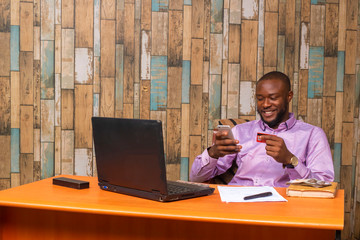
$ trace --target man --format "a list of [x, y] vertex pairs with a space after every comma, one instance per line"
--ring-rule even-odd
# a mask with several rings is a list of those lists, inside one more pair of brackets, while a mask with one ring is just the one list
[[[321, 180], [334, 181], [334, 174], [332, 157], [326, 135], [321, 128], [296, 120], [293, 113], [289, 113], [289, 104], [293, 97], [293, 93], [290, 88], [290, 79], [284, 74], [276, 71], [265, 74], [257, 83], [256, 89], [257, 109], [261, 119], [237, 125], [232, 130], [235, 139], [226, 138], [227, 132], [216, 132], [214, 145], [195, 158], [190, 175], [190, 181], [203, 182], [223, 173], [232, 166], [233, 160], [237, 163], [238, 169], [230, 183], [247, 186], [276, 186], [284, 187], [289, 180], [304, 178], [315, 178]], [[258, 133], [266, 134], [258, 138]]]

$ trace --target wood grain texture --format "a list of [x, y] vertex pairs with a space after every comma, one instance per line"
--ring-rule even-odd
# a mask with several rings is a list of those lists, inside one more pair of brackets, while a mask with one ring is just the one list
[[181, 157], [184, 158], [188, 158], [189, 156], [189, 148], [190, 130], [190, 105], [188, 104], [182, 104], [181, 107]]
[[168, 36], [167, 32], [168, 26], [168, 13], [162, 12], [153, 12], [152, 17], [152, 36], [151, 47], [152, 55], [167, 55], [167, 50]]
[[325, 15], [326, 13], [325, 32], [325, 56], [337, 57], [338, 46], [339, 20], [339, 5], [337, 4], [327, 4], [326, 6], [326, 10]]
[[169, 67], [168, 70], [168, 88], [167, 93], [168, 91], [167, 107], [170, 108], [175, 108], [180, 109], [181, 107], [181, 96], [182, 96], [178, 89], [181, 89], [182, 85], [182, 78], [181, 80], [182, 74], [182, 68], [180, 67]]
[[[202, 147], [201, 143], [201, 136], [191, 135], [190, 136], [190, 141], [189, 139], [190, 144], [189, 155], [189, 166], [193, 166], [192, 165], [196, 156], [200, 154], [204, 150], [200, 148]], [[189, 168], [189, 172], [190, 174], [191, 167]]]
[[241, 28], [240, 25], [236, 24], [230, 24], [229, 27], [229, 63], [240, 63], [240, 44], [241, 40], [240, 35]]
[[191, 84], [193, 84], [197, 85], [202, 83], [203, 71], [203, 67], [202, 69], [203, 63], [203, 53], [204, 55], [203, 48], [203, 40], [201, 39], [192, 39], [192, 46], [191, 65]]
[[265, 31], [264, 36], [265, 34], [264, 49], [264, 67], [275, 67], [277, 63], [276, 59], [277, 51], [277, 32], [273, 29], [278, 29], [278, 14], [276, 13], [269, 12], [265, 12]]
[[33, 90], [33, 56], [32, 52], [21, 52], [20, 55], [20, 103], [29, 105], [33, 104], [34, 93]]
[[115, 107], [114, 103], [115, 93], [115, 82], [114, 78], [102, 78], [101, 90], [100, 95], [100, 116], [103, 117], [114, 117], [115, 113]]
[[[92, 148], [92, 129], [91, 124], [92, 108], [93, 102], [92, 89], [92, 85], [75, 85], [75, 116], [74, 120], [75, 140], [75, 148]], [[91, 106], [90, 108], [87, 106]]]
[[[221, 71], [222, 63], [222, 35], [220, 34], [210, 34], [210, 63], [209, 74], [221, 74], [222, 70]], [[208, 72], [205, 72], [204, 70], [204, 75], [207, 75]]]
[[[180, 166], [181, 158], [180, 160], [181, 152], [181, 113], [180, 108], [176, 109], [168, 109], [167, 112], [167, 125], [166, 123], [167, 141], [166, 149], [167, 154], [166, 163], [169, 164], [175, 164]], [[179, 178], [179, 176], [180, 172], [178, 171], [178, 172], [171, 175], [175, 176]]]
[[[84, 48], [89, 47], [87, 48], [93, 47], [93, 33], [94, 21], [93, 16], [94, 10], [93, 5], [94, 7], [94, 1], [92, 0], [75, 0], [75, 36], [76, 34], [75, 43], [75, 47], [82, 47]], [[87, 6], [92, 6], [90, 7]]]
[[20, 154], [20, 183], [21, 185], [33, 182], [33, 154]]
[[[11, 127], [14, 128], [19, 128], [20, 126], [20, 76], [19, 72], [11, 72], [11, 86], [9, 81], [10, 88], [10, 94], [11, 118]], [[5, 101], [1, 101], [3, 104], [7, 102]], [[3, 123], [7, 121], [1, 121]]]
[[322, 110], [323, 108], [322, 115], [322, 124], [321, 126], [325, 133], [327, 137], [330, 147], [333, 148], [334, 144], [335, 123], [336, 106], [335, 97], [325, 97], [324, 95], [323, 99], [323, 103]]
[[[120, 23], [125, 25], [124, 26], [124, 47], [125, 55], [128, 56], [134, 56], [135, 54], [135, 41], [134, 43], [135, 35], [135, 30], [134, 9], [134, 4], [129, 4], [125, 3], [124, 14], [125, 14], [124, 19], [124, 23]], [[164, 34], [163, 32], [159, 32], [159, 33]], [[166, 18], [166, 22], [167, 24], [167, 20]], [[111, 31], [108, 33], [112, 33]]]
[[74, 28], [74, 13], [75, 5], [74, 7], [75, 1], [73, 0], [61, 0], [62, 9], [61, 10], [62, 13], [61, 24], [63, 27], [64, 28]]
[[336, 105], [335, 124], [335, 135], [334, 139], [335, 143], [341, 143], [342, 141], [342, 129], [343, 111], [343, 92], [336, 92]]
[[191, 46], [192, 20], [192, 6], [185, 6], [184, 4], [183, 16], [184, 14], [183, 23], [184, 23], [183, 28], [183, 60], [190, 60], [191, 58]]
[[346, 122], [352, 122], [354, 121], [354, 117], [355, 97], [355, 75], [345, 75], [344, 80], [344, 89], [343, 108], [343, 121]]
[[345, 74], [355, 74], [356, 72], [356, 51], [353, 50], [356, 49], [357, 43], [357, 35], [356, 31], [352, 31], [348, 30], [347, 32], [346, 30], [346, 36], [345, 55]]
[[238, 64], [229, 64], [228, 69], [228, 79], [226, 88], [227, 90], [227, 98], [225, 103], [227, 103], [227, 118], [237, 118], [239, 114], [239, 103], [240, 85], [239, 80], [240, 82], [240, 65]]
[[61, 96], [61, 110], [62, 114], [61, 115], [61, 126], [63, 130], [67, 130], [74, 129], [74, 90], [72, 89], [62, 89]]
[[101, 65], [101, 77], [115, 77], [115, 25], [115, 21], [111, 20], [101, 20], [101, 43], [100, 52], [102, 53], [102, 57], [100, 58], [101, 62], [100, 67]]
[[149, 80], [143, 80], [141, 81], [140, 90], [140, 118], [143, 119], [149, 119], [150, 117], [150, 97], [151, 81]]
[[55, 107], [54, 100], [41, 100], [41, 142], [54, 142], [55, 136], [55, 127], [54, 129], [55, 123], [55, 118], [54, 120], [55, 114]]
[[10, 135], [11, 131], [11, 95], [10, 78], [8, 77], [0, 77], [0, 123], [1, 121], [0, 128], [0, 135]]
[[54, 40], [55, 34], [54, 35], [55, 27], [55, 20], [54, 16], [55, 12], [55, 1], [51, 0], [43, 0], [40, 5], [40, 9], [41, 29], [41, 40]]
[[265, 11], [270, 12], [278, 12], [279, 0], [265, 0]]
[[203, 32], [204, 34], [204, 0], [195, 0], [193, 1], [192, 2], [192, 12], [191, 23], [192, 25], [191, 30], [191, 34], [192, 38], [202, 38], [204, 37]]
[[92, 176], [93, 172], [93, 167], [92, 169], [93, 164], [92, 162], [93, 158], [92, 157], [92, 153], [91, 149], [81, 148], [75, 148], [75, 155], [74, 153], [75, 159], [74, 175], [85, 176]]
[[101, 5], [100, 4], [101, 14], [101, 19], [115, 20], [116, 12], [116, 0], [104, 0], [100, 1]]
[[258, 25], [256, 21], [242, 20], [241, 37], [241, 62], [240, 67], [241, 65], [241, 71], [240, 69], [241, 75], [239, 79], [249, 81], [256, 81], [256, 77], [257, 49], [257, 41]]
[[40, 120], [41, 122], [41, 61], [39, 60], [35, 60], [34, 63], [34, 73], [33, 77], [34, 93], [34, 98], [33, 102], [34, 110], [34, 128], [36, 128], [40, 129], [41, 125]]
[[169, 23], [168, 52], [168, 66], [171, 67], [180, 67], [182, 66], [182, 62], [183, 56], [182, 58], [183, 50], [183, 13], [180, 11], [169, 11]]
[[325, 57], [324, 68], [324, 84], [323, 95], [326, 96], [335, 96], [336, 92], [336, 83], [337, 59], [336, 57]]
[[141, 29], [144, 30], [151, 30], [151, 0], [145, 0], [141, 1], [142, 5], [141, 12]]
[[33, 107], [31, 106], [21, 106], [20, 109], [20, 152], [23, 153], [33, 153]]
[[202, 123], [201, 114], [201, 105], [198, 103], [202, 102], [202, 86], [200, 85], [191, 85], [190, 88], [190, 119], [189, 123], [190, 125], [189, 129], [192, 134], [201, 135], [201, 127]]
[[0, 44], [0, 76], [10, 76], [10, 60], [10, 33], [8, 32], [0, 32], [0, 42], [3, 44]]
[[75, 48], [74, 50], [75, 44], [75, 34], [74, 29], [63, 29], [62, 32], [62, 60], [61, 67], [62, 65], [62, 70], [61, 79], [62, 77], [61, 86], [62, 88], [73, 89], [74, 87], [74, 65], [75, 59], [74, 54]]
[[310, 33], [310, 45], [313, 46], [324, 46], [325, 20], [325, 6], [323, 5], [311, 5], [311, 17], [310, 21], [311, 29], [312, 29]]
[[[33, 14], [33, 3], [29, 3], [21, 2], [20, 5], [20, 51], [33, 51], [33, 39], [34, 41], [33, 32]], [[46, 39], [45, 39], [43, 35], [41, 39], [48, 40]]]
[[241, 1], [231, 0], [230, 0], [229, 13], [229, 23], [232, 24], [241, 24], [241, 15], [242, 11], [241, 6]]
[[11, 139], [10, 135], [0, 135], [0, 149], [2, 153], [0, 156], [0, 162], [3, 164], [0, 164], [0, 178], [10, 178], [11, 157]]
[[61, 147], [61, 156], [62, 160], [61, 171], [62, 174], [68, 174], [73, 175], [74, 173], [74, 149], [75, 143], [74, 130], [62, 130], [61, 135], [61, 142], [62, 140]]

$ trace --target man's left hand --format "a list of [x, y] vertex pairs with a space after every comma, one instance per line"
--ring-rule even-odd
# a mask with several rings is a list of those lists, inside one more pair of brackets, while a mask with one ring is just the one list
[[291, 158], [293, 155], [287, 148], [285, 143], [283, 139], [277, 136], [273, 135], [261, 135], [261, 140], [265, 140], [266, 141], [266, 145], [265, 150], [266, 148], [266, 154], [272, 157], [278, 162], [284, 164], [288, 164], [291, 162]]

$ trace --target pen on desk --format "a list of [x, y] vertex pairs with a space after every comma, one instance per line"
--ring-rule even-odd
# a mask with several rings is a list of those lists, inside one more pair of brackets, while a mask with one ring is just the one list
[[272, 192], [264, 192], [262, 193], [251, 195], [244, 197], [244, 200], [249, 200], [257, 198], [265, 197], [273, 195], [272, 194]]

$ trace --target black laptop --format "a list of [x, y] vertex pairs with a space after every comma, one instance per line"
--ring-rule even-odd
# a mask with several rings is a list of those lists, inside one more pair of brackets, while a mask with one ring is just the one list
[[153, 120], [93, 117], [92, 121], [94, 142], [99, 185], [101, 189], [110, 191], [163, 202], [172, 201], [196, 197], [208, 195], [213, 193], [214, 189], [206, 185], [172, 181], [167, 181], [163, 141], [162, 125], [161, 121]]

